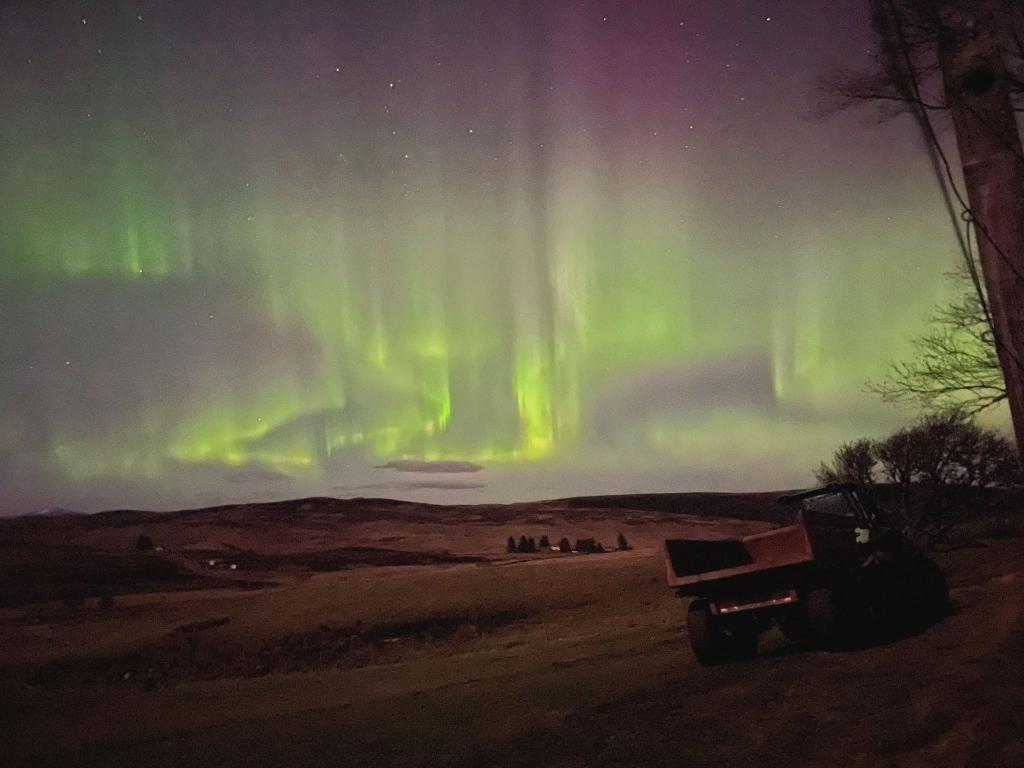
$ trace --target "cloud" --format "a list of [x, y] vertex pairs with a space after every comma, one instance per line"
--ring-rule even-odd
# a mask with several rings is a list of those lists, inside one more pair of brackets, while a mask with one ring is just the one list
[[466, 491], [483, 489], [489, 487], [485, 484], [457, 481], [425, 480], [418, 481], [391, 483], [372, 483], [357, 485], [344, 485], [334, 486], [331, 490], [347, 495], [354, 493], [362, 493], [367, 491], [382, 492], [386, 494], [399, 493], [404, 493], [412, 491]]
[[771, 360], [763, 356], [725, 358], [697, 363], [689, 363], [644, 370], [619, 379], [596, 398], [589, 411], [589, 426], [596, 438], [606, 439], [631, 430], [636, 424], [666, 415], [697, 418], [716, 408], [726, 406], [752, 406], [769, 410], [778, 406], [774, 394]]
[[399, 472], [420, 473], [471, 473], [481, 471], [483, 466], [467, 461], [435, 461], [398, 459], [389, 461], [379, 468], [392, 469]]

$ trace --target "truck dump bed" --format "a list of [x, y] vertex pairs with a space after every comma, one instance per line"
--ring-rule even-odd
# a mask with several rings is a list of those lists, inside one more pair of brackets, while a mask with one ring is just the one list
[[755, 581], [768, 585], [774, 576], [792, 573], [794, 569], [840, 565], [854, 555], [856, 543], [856, 521], [851, 518], [801, 510], [796, 524], [739, 539], [717, 540], [676, 539], [664, 541], [668, 584], [683, 594], [704, 595], [725, 589], [741, 589]]

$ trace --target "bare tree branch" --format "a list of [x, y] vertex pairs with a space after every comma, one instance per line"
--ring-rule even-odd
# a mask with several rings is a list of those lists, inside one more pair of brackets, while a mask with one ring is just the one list
[[[963, 296], [955, 302], [937, 309], [932, 317], [933, 329], [912, 341], [916, 354], [911, 360], [894, 362], [890, 367], [887, 377], [881, 382], [868, 382], [865, 388], [889, 402], [914, 404], [928, 411], [965, 413], [972, 416], [996, 406], [1007, 399], [1006, 387], [990, 328], [980, 301], [969, 285]], [[950, 276], [959, 283], [969, 281], [965, 275], [958, 273]]]

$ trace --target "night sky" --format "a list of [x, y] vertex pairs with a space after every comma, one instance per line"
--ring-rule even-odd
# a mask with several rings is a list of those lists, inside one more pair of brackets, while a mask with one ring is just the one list
[[[819, 118], [818, 77], [870, 62], [870, 37], [864, 0], [617, 2], [610, 0], [247, 0], [5, 2], [0, 12], [0, 512], [56, 505], [85, 510], [140, 505], [162, 508], [314, 494], [477, 502], [605, 492], [785, 488], [811, 483], [811, 470], [839, 440], [882, 433], [909, 417], [861, 390], [922, 331], [931, 308], [947, 296], [958, 253], [914, 126], [908, 119], [879, 123], [871, 110]], [[402, 472], [378, 466], [395, 460], [476, 462], [485, 469], [467, 474]]]

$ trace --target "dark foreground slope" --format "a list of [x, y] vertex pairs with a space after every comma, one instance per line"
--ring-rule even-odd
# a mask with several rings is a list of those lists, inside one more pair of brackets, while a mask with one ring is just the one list
[[[97, 572], [119, 585], [115, 594], [39, 602], [38, 592], [0, 609], [0, 765], [37, 766], [761, 766], [833, 768], [837, 766], [1024, 766], [1024, 683], [1024, 542], [1009, 525], [992, 538], [939, 555], [953, 586], [955, 614], [918, 635], [856, 651], [834, 652], [792, 646], [771, 634], [756, 660], [708, 670], [695, 664], [686, 641], [682, 606], [665, 587], [659, 544], [663, 536], [735, 536], [764, 524], [706, 518], [693, 498], [631, 497], [628, 509], [593, 499], [495, 507], [434, 508], [397, 502], [316, 500], [156, 515], [132, 512], [77, 519], [3, 523], [0, 534], [9, 573], [42, 573], [59, 589]], [[622, 531], [636, 548], [602, 555], [506, 555], [503, 543], [511, 535], [595, 536], [611, 542]], [[716, 495], [704, 508], [720, 515], [738, 499]], [[137, 551], [137, 536], [152, 538], [153, 550]]]
[[957, 613], [919, 635], [859, 651], [831, 652], [789, 646], [772, 636], [756, 660], [711, 670], [695, 665], [686, 644], [679, 604], [665, 591], [656, 552], [336, 572], [277, 588], [241, 593], [224, 590], [126, 597], [110, 612], [8, 611], [1, 622], [4, 756], [13, 765], [94, 766], [653, 766], [1018, 766], [1024, 764], [1024, 689], [1018, 673], [1024, 663], [1024, 540], [1006, 539], [947, 554], [941, 562], [952, 573]]

